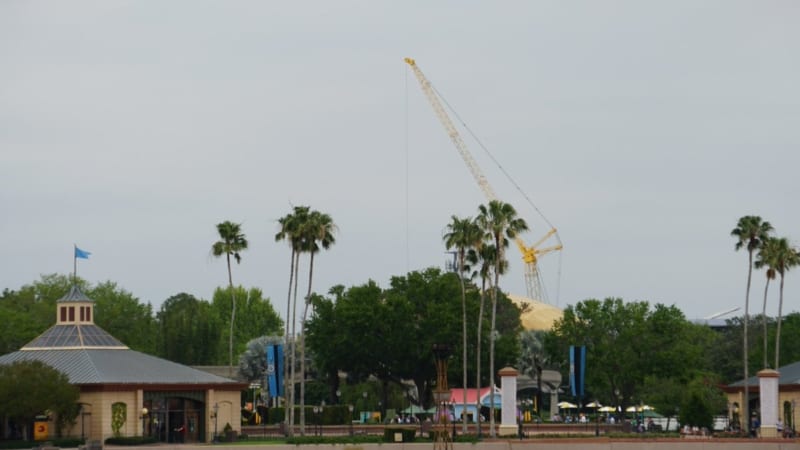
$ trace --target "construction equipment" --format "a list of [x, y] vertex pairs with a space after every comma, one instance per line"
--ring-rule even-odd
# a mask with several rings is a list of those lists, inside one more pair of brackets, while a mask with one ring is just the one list
[[[416, 64], [415, 60], [411, 58], [405, 58], [405, 62], [410, 66], [420, 84], [423, 91], [434, 111], [468, 168], [473, 177], [489, 201], [498, 200], [497, 196], [468, 149], [431, 84]], [[540, 257], [548, 253], [561, 250], [562, 246], [556, 229], [552, 225], [550, 230], [542, 237], [529, 247], [519, 236], [515, 237], [515, 242], [522, 255], [525, 269], [525, 281], [528, 298], [547, 303], [546, 294], [537, 264]], [[546, 247], [540, 247], [552, 237], [556, 239], [557, 244]]]

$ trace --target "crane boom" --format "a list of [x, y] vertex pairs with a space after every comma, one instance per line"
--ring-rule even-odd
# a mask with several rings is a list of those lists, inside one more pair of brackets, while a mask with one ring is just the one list
[[[450, 118], [430, 82], [416, 64], [415, 60], [411, 58], [405, 58], [405, 62], [410, 66], [421, 86], [422, 90], [432, 107], [437, 117], [455, 146], [481, 190], [489, 201], [498, 200], [497, 196], [470, 152], [457, 129]], [[527, 246], [519, 236], [515, 237], [516, 245], [522, 255], [525, 269], [525, 281], [528, 298], [546, 302], [546, 296], [537, 263], [539, 256], [562, 249], [561, 243], [550, 247], [540, 249], [537, 247], [555, 234], [557, 238], [557, 230], [553, 227], [533, 245]]]

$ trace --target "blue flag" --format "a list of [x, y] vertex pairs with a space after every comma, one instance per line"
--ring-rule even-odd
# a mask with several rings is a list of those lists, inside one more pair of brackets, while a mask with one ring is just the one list
[[75, 252], [74, 256], [75, 258], [88, 259], [91, 254], [90, 252], [82, 250], [75, 246]]

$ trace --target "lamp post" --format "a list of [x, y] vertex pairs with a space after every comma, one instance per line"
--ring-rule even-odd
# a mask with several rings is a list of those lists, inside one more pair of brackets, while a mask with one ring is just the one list
[[313, 412], [315, 417], [315, 421], [314, 434], [316, 437], [318, 435], [318, 431], [319, 413], [319, 409], [318, 405], [313, 407]]
[[323, 430], [324, 412], [324, 408], [326, 404], [325, 400], [322, 400], [319, 408], [320, 414], [319, 428], [320, 432], [320, 436], [324, 435], [323, 434]]
[[142, 437], [146, 436], [145, 435], [145, 423], [149, 412], [147, 408], [143, 407], [141, 411], [142, 429]]
[[596, 398], [595, 401], [595, 421], [596, 425], [595, 430], [595, 436], [598, 437], [599, 435], [599, 425], [600, 421], [599, 414], [599, 402]]
[[364, 400], [362, 407], [362, 417], [360, 418], [363, 423], [366, 423], [366, 416], [368, 415], [363, 413], [367, 410], [367, 399], [368, 395], [367, 391], [362, 392], [362, 396]]
[[349, 427], [349, 434], [352, 438], [353, 434], [353, 413], [354, 407], [352, 404], [348, 404], [348, 410], [350, 414]]
[[214, 433], [213, 442], [217, 443], [217, 435], [218, 413], [219, 407], [218, 403], [215, 403], [213, 407], [214, 428]]
[[85, 418], [86, 414], [84, 404], [80, 404], [81, 425], [81, 440], [85, 442], [85, 427], [84, 422], [85, 424]]

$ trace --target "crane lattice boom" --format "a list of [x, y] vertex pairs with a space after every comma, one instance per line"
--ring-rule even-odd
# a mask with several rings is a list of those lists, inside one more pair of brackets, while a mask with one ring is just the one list
[[[464, 161], [473, 177], [488, 200], [498, 200], [497, 196], [478, 165], [472, 156], [429, 81], [416, 64], [415, 60], [411, 58], [405, 58], [405, 62], [410, 66], [421, 86], [422, 90], [432, 107], [437, 117]], [[557, 230], [553, 228], [531, 246], [527, 246], [520, 237], [515, 237], [515, 242], [522, 256], [525, 269], [525, 279], [527, 296], [532, 299], [546, 302], [546, 296], [537, 263], [539, 258], [545, 254], [563, 249], [560, 242], [556, 245], [543, 248], [539, 248], [547, 239], [555, 235], [557, 239]]]

